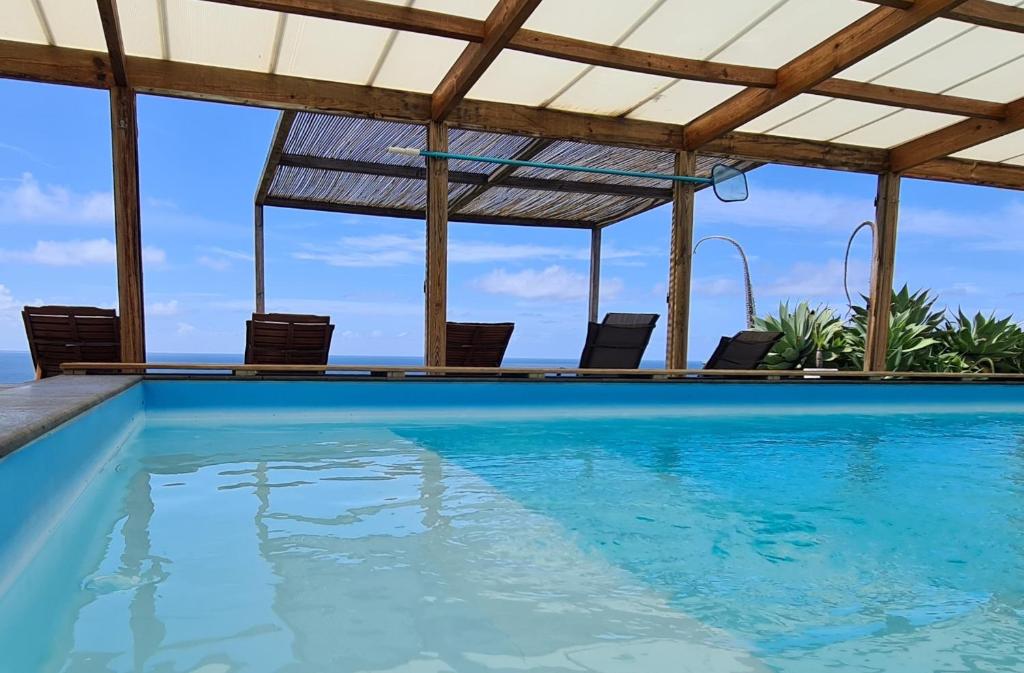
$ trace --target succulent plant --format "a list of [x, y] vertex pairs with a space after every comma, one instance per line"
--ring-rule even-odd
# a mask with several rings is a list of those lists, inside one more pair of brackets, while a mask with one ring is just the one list
[[760, 330], [781, 332], [783, 336], [762, 363], [763, 367], [769, 369], [794, 369], [814, 366], [820, 351], [823, 362], [829, 362], [834, 359], [833, 345], [842, 329], [842, 321], [833, 309], [826, 306], [811, 307], [807, 302], [800, 302], [791, 313], [788, 303], [781, 303], [777, 315], [769, 315], [755, 320], [755, 327]]

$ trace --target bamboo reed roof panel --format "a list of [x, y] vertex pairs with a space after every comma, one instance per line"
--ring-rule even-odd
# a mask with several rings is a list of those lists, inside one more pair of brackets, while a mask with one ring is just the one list
[[[426, 205], [426, 188], [423, 158], [387, 152], [387, 146], [426, 148], [426, 129], [422, 125], [375, 119], [311, 113], [297, 113], [284, 139], [282, 155], [267, 169], [272, 172], [266, 203], [332, 211], [375, 214], [423, 219]], [[527, 167], [509, 167], [485, 162], [449, 160], [449, 193], [450, 217], [454, 220], [583, 228], [606, 225], [671, 201], [670, 183], [662, 180]], [[529, 159], [535, 161], [673, 174], [675, 153], [570, 141], [541, 141], [530, 137], [453, 128], [449, 134], [449, 151], [460, 154]], [[756, 167], [757, 163], [700, 156], [697, 175], [707, 177], [715, 163], [731, 163], [744, 171]]]
[[[356, 209], [368, 207], [406, 210], [422, 213], [426, 206], [426, 192], [423, 181], [411, 179], [374, 175], [343, 173], [325, 170], [283, 166], [277, 169], [271, 188], [272, 197], [338, 205], [351, 205]], [[449, 184], [449, 200], [457, 198], [471, 189], [472, 185]]]
[[501, 216], [514, 213], [517, 217], [540, 220], [554, 219], [587, 222], [598, 224], [617, 221], [648, 210], [666, 202], [662, 199], [647, 199], [609, 195], [577, 195], [585, 198], [569, 198], [564, 194], [498, 186], [489, 189], [461, 209], [460, 213], [467, 216], [482, 215]]

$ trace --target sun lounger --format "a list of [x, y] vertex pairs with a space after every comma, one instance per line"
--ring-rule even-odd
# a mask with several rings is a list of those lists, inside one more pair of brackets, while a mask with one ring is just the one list
[[119, 320], [115, 310], [92, 307], [68, 306], [26, 306], [22, 313], [31, 355], [38, 379], [61, 374], [60, 364], [67, 362], [121, 362]]

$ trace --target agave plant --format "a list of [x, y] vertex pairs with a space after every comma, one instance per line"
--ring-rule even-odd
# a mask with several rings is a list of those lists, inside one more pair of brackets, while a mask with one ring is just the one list
[[807, 302], [801, 302], [791, 313], [788, 303], [781, 303], [777, 315], [769, 315], [755, 320], [755, 327], [760, 330], [781, 332], [783, 336], [764, 360], [762, 366], [768, 369], [796, 369], [814, 365], [820, 352], [822, 361], [829, 362], [835, 358], [835, 344], [842, 329], [842, 321], [833, 309], [822, 305], [813, 310]]
[[998, 320], [993, 314], [986, 316], [979, 312], [971, 318], [958, 309], [956, 317], [946, 323], [946, 328], [942, 333], [943, 344], [948, 351], [959, 355], [965, 363], [965, 369], [990, 372], [1001, 371], [1019, 371], [1024, 350], [1024, 331], [1013, 320], [1011, 315]]
[[[946, 371], [958, 369], [955, 360], [948, 357], [937, 347], [940, 343], [938, 334], [945, 312], [933, 310], [937, 298], [930, 296], [928, 289], [911, 293], [905, 284], [899, 291], [893, 293], [889, 321], [889, 337], [886, 356], [886, 369], [890, 371]], [[841, 352], [838, 360], [841, 368], [863, 369], [867, 329], [867, 306], [854, 306], [850, 325], [843, 330]]]

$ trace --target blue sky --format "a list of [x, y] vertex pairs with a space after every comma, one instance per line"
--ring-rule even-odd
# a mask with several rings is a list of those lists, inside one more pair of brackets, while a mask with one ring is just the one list
[[[245, 318], [252, 309], [252, 198], [277, 116], [275, 111], [144, 96], [139, 101], [141, 181], [148, 347], [152, 352], [241, 352]], [[0, 80], [0, 331], [0, 349], [26, 349], [19, 311], [25, 303], [116, 305], [107, 95], [100, 91]], [[332, 314], [336, 326], [334, 355], [420, 355], [422, 351], [423, 222], [267, 208], [266, 224], [268, 308], [275, 310]], [[844, 308], [841, 261], [847, 236], [856, 224], [873, 216], [874, 176], [767, 166], [750, 173], [751, 199], [743, 204], [720, 204], [705, 192], [697, 200], [696, 237], [720, 233], [738, 238], [749, 253], [759, 312], [773, 310], [780, 301], [805, 299]], [[450, 228], [449, 319], [475, 321], [515, 320], [517, 327], [508, 354], [513, 357], [577, 357], [585, 334], [588, 232], [453, 223]], [[1024, 193], [905, 179], [896, 270], [897, 283], [937, 290], [949, 306], [1024, 316], [1024, 291], [1018, 262], [1024, 249]], [[664, 350], [665, 283], [670, 212], [665, 206], [605, 229], [602, 311], [655, 311], [663, 316], [647, 356], [659, 358]], [[745, 327], [739, 259], [727, 245], [712, 241], [695, 256], [690, 349], [692, 359], [706, 357], [721, 336]], [[862, 235], [855, 244], [851, 280], [854, 290], [866, 291], [870, 237]]]

